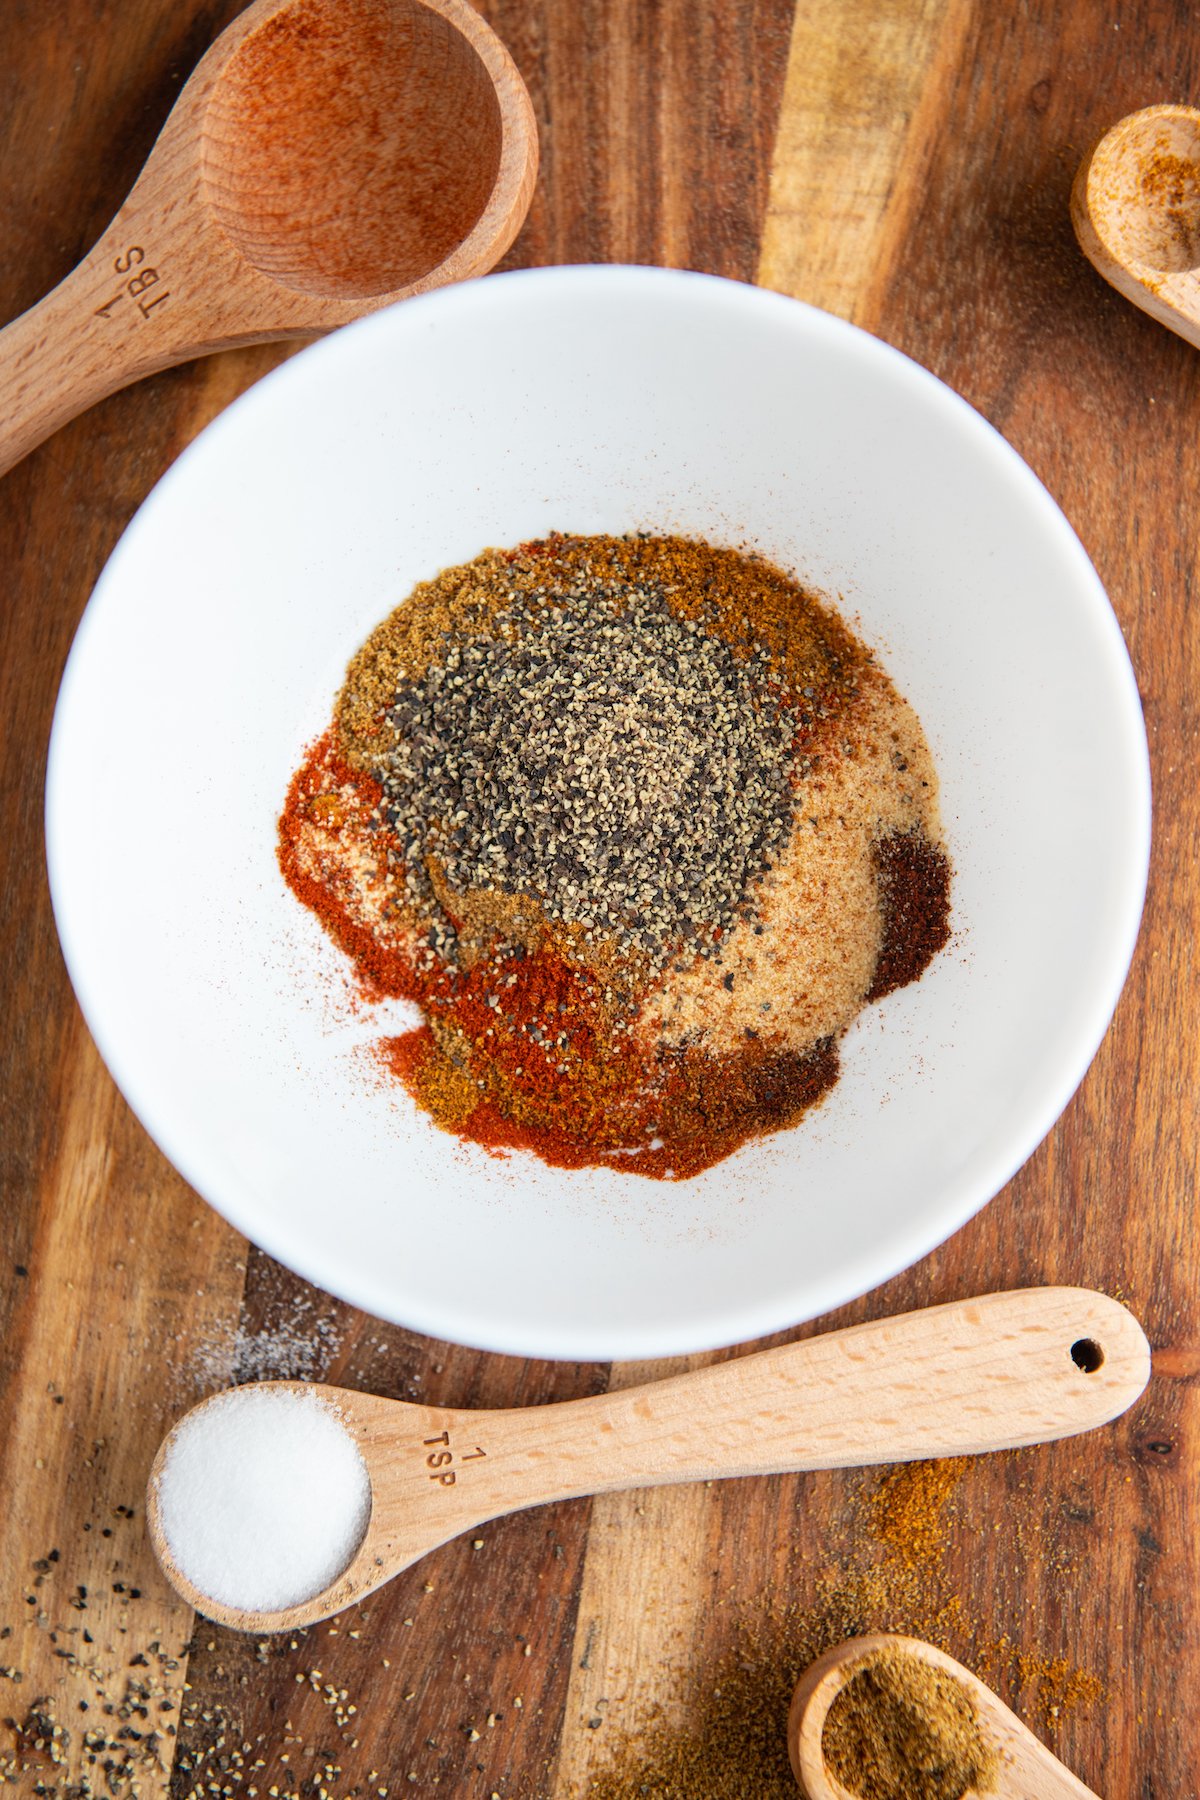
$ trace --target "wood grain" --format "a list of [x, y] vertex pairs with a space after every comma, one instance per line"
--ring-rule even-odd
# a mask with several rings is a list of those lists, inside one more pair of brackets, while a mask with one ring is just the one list
[[[4, 839], [2, 1012], [7, 1025], [0, 1044], [0, 1457], [6, 1504], [0, 1532], [0, 1630], [5, 1631], [1, 1755], [10, 1787], [32, 1794], [35, 1781], [95, 1775], [82, 1732], [139, 1729], [140, 1720], [104, 1717], [102, 1705], [126, 1706], [128, 1684], [152, 1677], [169, 1711], [155, 1715], [159, 1746], [133, 1756], [143, 1793], [165, 1792], [189, 1622], [146, 1558], [140, 1487], [156, 1430], [194, 1390], [176, 1376], [193, 1343], [235, 1327], [244, 1274], [244, 1247], [164, 1163], [112, 1086], [72, 1001], [57, 947], [44, 876], [41, 809], [45, 752], [58, 677], [82, 604], [127, 518], [199, 421], [269, 365], [260, 351], [230, 357], [209, 390], [207, 374], [163, 378], [152, 404], [125, 394], [46, 446], [0, 487], [0, 564], [6, 575], [0, 618], [0, 692], [7, 737], [0, 787]], [[171, 9], [9, 9], [2, 47], [4, 255], [0, 261], [0, 317], [20, 312], [63, 275], [113, 213], [204, 40], [204, 25]], [[43, 1699], [71, 1735], [59, 1766], [20, 1727]], [[134, 104], [127, 97], [130, 69], [140, 71]], [[145, 1670], [129, 1663], [158, 1642]]]
[[[1198, 1619], [1182, 1594], [1196, 1591], [1197, 1537], [1187, 1518], [1195, 1481], [1195, 1272], [1187, 1219], [1196, 1195], [1197, 972], [1183, 939], [1195, 930], [1197, 899], [1184, 843], [1200, 841], [1196, 800], [1180, 787], [1197, 742], [1194, 554], [1180, 542], [1177, 517], [1196, 480], [1183, 447], [1195, 422], [1196, 364], [1117, 305], [1083, 263], [1070, 237], [1066, 196], [1084, 146], [1120, 113], [1151, 100], [1194, 97], [1196, 75], [1180, 14], [1172, 34], [1165, 11], [1131, 17], [1054, 5], [1010, 13], [946, 7], [939, 24], [925, 8], [837, 8], [846, 35], [834, 67], [876, 67], [903, 23], [923, 86], [913, 108], [902, 54], [874, 114], [893, 128], [867, 165], [895, 171], [863, 188], [851, 238], [862, 258], [847, 276], [847, 244], [822, 235], [842, 210], [843, 183], [820, 189], [807, 207], [790, 200], [827, 152], [828, 116], [804, 103], [815, 77], [829, 77], [829, 21], [819, 8], [797, 8], [787, 98], [802, 97], [799, 117], [785, 104], [759, 279], [843, 312], [929, 364], [1003, 427], [1084, 532], [1132, 643], [1155, 759], [1157, 838], [1146, 922], [1130, 985], [1096, 1065], [1052, 1136], [1000, 1198], [932, 1259], [871, 1297], [872, 1310], [963, 1293], [980, 1267], [1025, 1279], [1087, 1278], [1124, 1295], [1150, 1324], [1161, 1376], [1130, 1421], [1082, 1454], [1072, 1445], [975, 1469], [961, 1480], [957, 1529], [919, 1577], [882, 1592], [853, 1573], [864, 1534], [862, 1487], [851, 1477], [653, 1496], [662, 1549], [680, 1579], [651, 1579], [655, 1550], [639, 1543], [636, 1497], [594, 1503], [592, 1539], [608, 1524], [603, 1573], [579, 1620], [606, 1660], [589, 1693], [619, 1696], [586, 1742], [572, 1709], [562, 1765], [565, 1792], [577, 1792], [611, 1760], [603, 1740], [653, 1716], [656, 1701], [682, 1729], [724, 1658], [750, 1635], [785, 1656], [792, 1637], [776, 1616], [789, 1601], [820, 1611], [822, 1571], [840, 1567], [853, 1630], [938, 1616], [957, 1655], [995, 1671], [1007, 1697], [1101, 1793], [1127, 1795], [1200, 1788], [1200, 1751], [1180, 1672], [1200, 1653]], [[1103, 1682], [1103, 1704], [1066, 1703], [1038, 1655]], [[1167, 490], [1146, 515], [1126, 502], [1131, 470], [1160, 467]], [[1167, 1703], [1146, 1701], [1147, 1670], [1171, 1664]], [[839, 96], [861, 114], [867, 98]]]
[[[1179, 37], [1167, 64], [1161, 48], [1180, 31], [1184, 13], [1148, 15], [1131, 37], [1131, 21], [1095, 10], [1072, 24], [1071, 71], [1083, 60], [1094, 74], [1083, 90], [1067, 68], [1064, 11], [1055, 6], [1030, 30], [981, 14], [967, 46], [972, 69], [998, 72], [1019, 130], [1008, 130], [1004, 157], [996, 159], [997, 98], [982, 80], [956, 84], [910, 238], [927, 253], [895, 259], [874, 325], [934, 368], [992, 418], [1033, 466], [1083, 534], [1126, 632], [1146, 711], [1155, 795], [1155, 844], [1142, 938], [1113, 1029], [1064, 1121], [1005, 1197], [949, 1255], [1011, 1256], [1014, 1242], [1046, 1272], [1090, 1267], [1097, 1282], [1122, 1292], [1163, 1347], [1195, 1344], [1196, 1247], [1180, 1229], [1196, 1199], [1197, 992], [1195, 962], [1184, 945], [1195, 930], [1200, 897], [1184, 873], [1200, 823], [1184, 771], [1196, 745], [1195, 551], [1177, 525], [1194, 497], [1195, 476], [1180, 455], [1200, 389], [1195, 354], [1113, 296], [1080, 256], [1069, 229], [1068, 200], [1075, 165], [1088, 143], [1119, 115], [1147, 102], [1195, 94], [1195, 42]], [[1195, 1386], [1164, 1379], [1136, 1412], [1118, 1465], [1078, 1481], [1094, 1511], [1089, 1549], [1074, 1582], [1079, 1612], [1070, 1622], [1110, 1686], [1102, 1728], [1066, 1720], [1060, 1754], [1093, 1787], [1104, 1794], [1137, 1792], [1164, 1778], [1195, 1789], [1198, 1749], [1183, 1671], [1200, 1652], [1200, 1620], [1177, 1596], [1198, 1591], [1198, 1545], [1187, 1510], [1197, 1482]], [[1145, 1671], [1164, 1669], [1167, 1690], [1146, 1703]], [[1063, 1607], [1052, 1600], [1047, 1622], [1065, 1648]], [[1048, 1499], [1060, 1477], [1051, 1456], [1041, 1477]], [[1130, 506], [1130, 495], [1154, 488], [1153, 507]]]
[[[586, 1792], [592, 1776], [610, 1762], [608, 1725], [620, 1730], [631, 1722], [655, 1716], [675, 1732], [684, 1729], [690, 1694], [677, 1675], [693, 1646], [704, 1641], [720, 1518], [715, 1484], [705, 1483], [678, 1489], [643, 1490], [605, 1496], [593, 1503], [555, 1791], [568, 1796]], [[708, 1366], [719, 1359], [693, 1357], [653, 1363], [622, 1363], [611, 1372], [613, 1392], [652, 1379]]]
[[[1146, 919], [1129, 984], [1100, 1055], [1057, 1128], [1006, 1190], [942, 1251], [820, 1328], [1021, 1282], [1076, 1282], [1117, 1292], [1147, 1324], [1156, 1352], [1152, 1387], [1126, 1420], [1085, 1440], [978, 1461], [957, 1472], [938, 1553], [921, 1572], [920, 1608], [939, 1614], [946, 1648], [985, 1676], [1090, 1787], [1114, 1800], [1200, 1794], [1194, 1691], [1200, 1671], [1197, 1145], [1200, 1056], [1198, 711], [1196, 353], [1120, 300], [1079, 256], [1066, 215], [1071, 178], [1084, 149], [1124, 112], [1200, 95], [1200, 48], [1183, 0], [1032, 0], [1018, 11], [959, 0], [751, 0], [496, 0], [485, 9], [530, 84], [546, 157], [531, 216], [507, 262], [639, 259], [762, 279], [845, 313], [935, 369], [1002, 429], [1061, 501], [1096, 562], [1131, 646], [1155, 765], [1156, 833]], [[164, 1413], [297, 1343], [313, 1373], [353, 1387], [455, 1406], [529, 1404], [601, 1391], [605, 1370], [486, 1357], [378, 1326], [250, 1253], [244, 1307], [234, 1322], [242, 1248], [169, 1171], [108, 1084], [64, 981], [42, 872], [41, 783], [53, 696], [70, 637], [94, 579], [133, 508], [197, 428], [280, 354], [261, 349], [156, 376], [60, 432], [0, 485], [0, 687], [8, 736], [0, 786], [3, 843], [0, 1077], [0, 1373], [5, 1493], [0, 1620], [33, 1666], [21, 1685], [1, 1676], [5, 1716], [20, 1720], [33, 1696], [73, 1703], [65, 1662], [24, 1618], [85, 1583], [95, 1638], [118, 1657], [141, 1631], [138, 1609], [111, 1584], [142, 1585], [136, 1518], [84, 1533], [149, 1464]], [[570, 1502], [503, 1520], [436, 1552], [353, 1615], [267, 1649], [215, 1629], [196, 1634], [173, 1779], [147, 1772], [143, 1800], [212, 1792], [355, 1795], [423, 1789], [517, 1800], [566, 1800], [613, 1759], [621, 1736], [657, 1706], [683, 1730], [724, 1656], [797, 1654], [782, 1614], [840, 1594], [852, 1630], [920, 1624], [899, 1577], [884, 1602], [871, 1582], [890, 1552], [872, 1534], [876, 1476], [833, 1472]], [[237, 0], [0, 0], [0, 317], [15, 317], [65, 274], [117, 211], [175, 95]], [[1104, 1699], [1071, 1703], [1032, 1653], [1096, 1675]], [[69, 1445], [87, 1439], [109, 1446], [90, 1480], [66, 1478]], [[839, 107], [866, 132], [867, 164], [857, 171]], [[129, 1335], [164, 1347], [119, 1354]]]
[[[162, 1744], [145, 1749], [148, 1772], [171, 1761], [164, 1726], [174, 1723], [182, 1693], [190, 1612], [167, 1587], [146, 1548], [143, 1437], [170, 1420], [178, 1402], [162, 1355], [203, 1317], [211, 1326], [236, 1317], [244, 1271], [239, 1244], [172, 1174], [166, 1174], [106, 1076], [81, 1025], [74, 1021], [60, 1061], [61, 1083], [42, 1099], [56, 1138], [41, 1187], [38, 1226], [6, 1345], [20, 1378], [6, 1383], [0, 1475], [5, 1495], [5, 1662], [24, 1678], [4, 1710], [21, 1725], [43, 1695], [54, 1703], [39, 1709], [70, 1735], [60, 1746], [64, 1769], [81, 1776], [89, 1766], [82, 1731], [105, 1720], [81, 1720], [79, 1712], [124, 1703], [132, 1679], [126, 1643], [161, 1646], [146, 1658]], [[40, 1764], [26, 1735], [13, 1758], [14, 1774], [26, 1777]], [[158, 1250], [153, 1259], [144, 1256], [147, 1228]]]
[[879, 5], [878, 0], [827, 0], [797, 8], [756, 278], [757, 282], [856, 321], [869, 302], [871, 281], [903, 227], [915, 194], [930, 135], [938, 126], [944, 83], [955, 76], [970, 12], [963, 0], [916, 0], [904, 6]]

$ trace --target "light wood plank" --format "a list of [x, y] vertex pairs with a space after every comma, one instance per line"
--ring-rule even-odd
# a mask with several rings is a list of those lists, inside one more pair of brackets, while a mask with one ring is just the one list
[[[772, 163], [756, 281], [856, 319], [884, 249], [888, 209], [932, 65], [939, 56], [952, 67], [964, 25], [961, 0], [920, 0], [881, 8], [877, 0], [823, 0], [797, 8]], [[723, 1503], [720, 1491], [711, 1485], [600, 1496], [593, 1502], [555, 1796], [574, 1800], [609, 1759], [608, 1735], [596, 1719], [619, 1721], [622, 1728], [652, 1714], [670, 1728], [683, 1726], [688, 1683], [686, 1646], [704, 1640], [703, 1622], [721, 1591], [712, 1557], [720, 1538]], [[614, 1365], [612, 1387], [626, 1387], [713, 1362], [711, 1357]]]
[[[594, 1500], [580, 1595], [559, 1763], [553, 1792], [556, 1800], [571, 1800], [586, 1793], [591, 1778], [610, 1760], [608, 1723], [623, 1731], [633, 1721], [655, 1714], [669, 1730], [683, 1727], [687, 1689], [683, 1674], [686, 1647], [702, 1638], [703, 1613], [712, 1600], [711, 1568], [721, 1520], [720, 1496], [711, 1484], [603, 1495]], [[712, 1364], [719, 1359], [712, 1355], [614, 1364], [609, 1389], [614, 1391]]]
[[924, 136], [941, 100], [938, 71], [956, 69], [969, 10], [966, 0], [820, 0], [797, 7], [756, 282], [861, 323], [869, 310], [874, 276], [890, 259], [890, 242], [907, 213]]
[[[162, 1162], [117, 1094], [78, 1016], [64, 1054], [61, 1083], [46, 1101], [54, 1116], [57, 1151], [42, 1188], [39, 1230], [16, 1319], [19, 1350], [0, 1447], [0, 1489], [5, 1495], [1, 1626], [9, 1628], [1, 1659], [9, 1672], [1, 1707], [21, 1733], [0, 1766], [24, 1794], [53, 1769], [58, 1782], [97, 1777], [96, 1763], [112, 1758], [144, 1800], [166, 1793], [192, 1616], [161, 1579], [145, 1532], [143, 1498], [149, 1459], [178, 1402], [177, 1369], [199, 1329], [234, 1332], [244, 1279], [244, 1244]], [[31, 1713], [59, 1728], [57, 1738], [29, 1719]], [[104, 1738], [104, 1750], [88, 1750], [87, 1733]], [[124, 1724], [140, 1734], [113, 1743]]]

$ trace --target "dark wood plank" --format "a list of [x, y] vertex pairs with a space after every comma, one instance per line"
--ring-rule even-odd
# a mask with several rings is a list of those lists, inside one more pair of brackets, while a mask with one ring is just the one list
[[[154, 1733], [97, 1754], [161, 1789], [182, 1682], [188, 1615], [164, 1586], [147, 1551], [140, 1509], [148, 1454], [176, 1405], [171, 1361], [196, 1333], [235, 1320], [244, 1266], [240, 1243], [163, 1162], [113, 1088], [76, 1010], [59, 954], [46, 888], [41, 818], [44, 763], [55, 691], [71, 637], [94, 580], [133, 509], [207, 410], [208, 375], [167, 377], [145, 393], [120, 396], [52, 441], [0, 485], [0, 702], [7, 736], [0, 785], [4, 872], [0, 888], [0, 929], [6, 949], [0, 970], [0, 1346], [0, 1479], [5, 1493], [0, 1628], [5, 1634], [0, 1769], [25, 1794], [56, 1767], [23, 1725], [32, 1707], [60, 1724], [61, 1775], [89, 1773], [84, 1730], [110, 1737], [130, 1724], [129, 1683], [155, 1684]], [[0, 317], [17, 313], [62, 276], [118, 205], [207, 34], [197, 9], [132, 6], [8, 6], [0, 33], [0, 210]], [[252, 356], [237, 364], [244, 381], [265, 366]]]
[[[343, 1620], [273, 1650], [263, 1666], [228, 1633], [201, 1628], [189, 1670], [194, 1692], [240, 1726], [264, 1763], [257, 1779], [282, 1786], [310, 1746], [321, 1747], [327, 1695], [302, 1678], [314, 1666], [356, 1696], [359, 1746], [340, 1745], [345, 1777], [373, 1767], [395, 1786], [463, 1785], [481, 1793], [531, 1795], [547, 1791], [559, 1747], [590, 1508], [582, 1501], [487, 1526], [479, 1551], [470, 1539], [447, 1546], [375, 1597], [355, 1645]], [[483, 9], [512, 51], [531, 89], [542, 135], [543, 171], [528, 224], [503, 266], [606, 260], [670, 262], [749, 279], [754, 275], [774, 126], [787, 49], [790, 4], [716, 7], [702, 20], [684, 9], [646, 5], [529, 6], [503, 0]], [[345, 1313], [343, 1349], [329, 1367], [333, 1378], [379, 1391], [480, 1406], [532, 1403], [596, 1391], [606, 1377], [600, 1368], [527, 1364], [428, 1342]], [[270, 1296], [289, 1286], [304, 1316], [318, 1298], [255, 1252], [242, 1328], [252, 1334], [268, 1327]], [[208, 1764], [202, 1718], [185, 1731], [173, 1793], [188, 1796], [194, 1772]], [[276, 1727], [282, 1708], [301, 1742], [285, 1744]]]
[[779, 0], [708, 0], [701, 7], [674, 0], [535, 0], [489, 0], [481, 9], [507, 42], [529, 85], [537, 112], [544, 162], [527, 226], [503, 266], [610, 261], [691, 267], [744, 280], [754, 279], [793, 9]]
[[[353, 1618], [268, 1648], [199, 1627], [174, 1791], [394, 1793], [413, 1785], [534, 1796], [603, 1761], [645, 1698], [675, 1709], [676, 1731], [732, 1653], [751, 1694], [781, 1693], [823, 1633], [882, 1624], [917, 1627], [981, 1669], [1096, 1789], [1112, 1796], [1193, 1793], [1200, 1782], [1191, 1697], [1200, 1665], [1196, 1531], [1197, 1254], [1193, 1240], [1198, 1077], [1195, 745], [1200, 668], [1193, 611], [1196, 355], [1114, 297], [1080, 259], [1066, 225], [1065, 192], [1087, 139], [1132, 106], [1195, 94], [1197, 51], [1188, 8], [1149, 0], [1119, 16], [1079, 0], [1039, 0], [1020, 14], [953, 3], [907, 9], [933, 35], [915, 106], [896, 74], [868, 96], [875, 125], [898, 112], [897, 159], [859, 265], [829, 256], [853, 315], [934, 368], [998, 423], [1059, 497], [1097, 562], [1129, 638], [1147, 710], [1156, 784], [1156, 844], [1145, 929], [1115, 1026], [1065, 1118], [1004, 1194], [945, 1249], [841, 1316], [855, 1318], [1023, 1281], [1076, 1280], [1121, 1293], [1145, 1320], [1156, 1345], [1156, 1378], [1144, 1403], [1108, 1434], [960, 1470], [935, 1545], [911, 1568], [880, 1538], [874, 1474], [753, 1482], [685, 1493], [561, 1507], [499, 1523], [427, 1560]], [[7, 1495], [0, 1614], [48, 1684], [79, 1620], [67, 1598], [81, 1581], [97, 1601], [105, 1666], [123, 1680], [144, 1616], [111, 1584], [144, 1585], [164, 1634], [181, 1625], [148, 1566], [135, 1519], [99, 1517], [131, 1501], [165, 1416], [232, 1369], [291, 1354], [349, 1384], [455, 1403], [529, 1403], [595, 1389], [603, 1371], [486, 1357], [378, 1327], [254, 1256], [239, 1323], [240, 1245], [164, 1165], [109, 1085], [73, 1006], [58, 955], [41, 868], [41, 778], [55, 685], [77, 617], [112, 542], [151, 483], [203, 421], [275, 359], [268, 350], [171, 373], [113, 400], [54, 439], [0, 486], [0, 693], [9, 739], [0, 788], [5, 860], [0, 1115], [0, 1456]], [[792, 7], [769, 0], [692, 8], [676, 0], [498, 1], [488, 9], [529, 79], [543, 132], [545, 169], [529, 224], [508, 263], [625, 258], [755, 275]], [[116, 207], [189, 67], [236, 5], [86, 0], [50, 7], [1, 4], [0, 313], [18, 311], [67, 269]], [[589, 1686], [591, 1618], [574, 1619], [579, 1592], [597, 1605], [616, 1665], [636, 1641], [655, 1650], [626, 1695]], [[634, 1634], [645, 1593], [613, 1587], [640, 1567], [663, 1595], [686, 1583], [686, 1637]], [[797, 38], [829, 27], [828, 7], [800, 7]], [[71, 1473], [79, 1445], [104, 1444], [85, 1480]], [[34, 1693], [10, 1685], [0, 1714], [16, 1717]], [[804, 257], [793, 256], [789, 285], [804, 294]], [[880, 5], [879, 33], [902, 16]]]

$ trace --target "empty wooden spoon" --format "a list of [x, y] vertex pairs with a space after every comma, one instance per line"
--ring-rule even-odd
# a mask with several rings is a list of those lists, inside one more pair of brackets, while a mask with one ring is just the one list
[[536, 178], [537, 136], [531, 104], [518, 72], [501, 42], [465, 0], [255, 0], [212, 45], [183, 89], [129, 197], [95, 248], [46, 298], [0, 332], [0, 473], [10, 467], [57, 428], [109, 393], [153, 371], [231, 345], [319, 334], [393, 300], [487, 271], [511, 244], [526, 214]]
[[1103, 277], [1128, 299], [1193, 344], [1200, 347], [1200, 109], [1182, 105], [1155, 105], [1122, 118], [1094, 147], [1077, 172], [1071, 195], [1072, 220], [1082, 249]]
[[[211, 1598], [181, 1569], [164, 1530], [161, 1498], [174, 1443], [199, 1409], [185, 1416], [163, 1442], [149, 1477], [147, 1515], [153, 1545], [167, 1577], [191, 1605], [225, 1625], [253, 1632], [290, 1629], [318, 1622], [362, 1598], [437, 1545], [489, 1519], [544, 1502], [617, 1489], [758, 1473], [799, 1471], [981, 1452], [1048, 1441], [1100, 1426], [1131, 1406], [1149, 1378], [1149, 1349], [1138, 1322], [1115, 1300], [1079, 1288], [1037, 1288], [984, 1296], [851, 1328], [749, 1355], [645, 1386], [576, 1401], [515, 1410], [467, 1411], [435, 1408], [304, 1383], [263, 1384], [321, 1397], [336, 1410], [366, 1462], [372, 1496], [365, 1536], [341, 1574], [309, 1599], [276, 1611], [257, 1611]], [[270, 1531], [269, 1496], [258, 1530]], [[220, 1406], [228, 1397], [220, 1394], [200, 1405]]]
[[788, 1720], [788, 1747], [793, 1773], [807, 1800], [859, 1800], [828, 1767], [823, 1743], [827, 1716], [841, 1690], [875, 1661], [897, 1655], [911, 1658], [957, 1681], [970, 1700], [988, 1757], [981, 1783], [962, 1788], [960, 1800], [973, 1800], [977, 1794], [989, 1800], [1097, 1800], [1097, 1796], [1064, 1767], [993, 1692], [963, 1665], [924, 1641], [902, 1635], [872, 1634], [843, 1642], [814, 1662], [801, 1678], [794, 1692]]

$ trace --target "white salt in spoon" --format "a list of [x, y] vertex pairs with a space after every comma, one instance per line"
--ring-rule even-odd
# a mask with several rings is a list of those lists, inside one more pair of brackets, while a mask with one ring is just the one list
[[[1050, 1441], [1101, 1426], [1130, 1407], [1150, 1375], [1149, 1345], [1135, 1318], [1113, 1299], [1081, 1288], [1036, 1288], [988, 1295], [850, 1328], [731, 1360], [652, 1384], [575, 1401], [515, 1410], [475, 1411], [434, 1408], [308, 1383], [255, 1384], [203, 1402], [176, 1425], [159, 1450], [149, 1480], [147, 1515], [153, 1546], [169, 1581], [191, 1605], [223, 1625], [258, 1633], [309, 1626], [360, 1600], [436, 1546], [485, 1521], [525, 1507], [582, 1495], [642, 1486], [978, 1453]], [[306, 1490], [302, 1456], [272, 1481], [269, 1436], [262, 1444], [263, 1479], [243, 1504], [222, 1490], [215, 1494], [227, 1518], [215, 1535], [196, 1514], [212, 1498], [180, 1481], [189, 1459], [211, 1477], [220, 1459], [188, 1456], [188, 1436], [215, 1423], [207, 1412], [256, 1393], [304, 1396], [323, 1417], [331, 1408], [360, 1452], [369, 1484], [369, 1519], [352, 1497], [331, 1509], [325, 1539], [344, 1545], [345, 1566], [334, 1576], [321, 1572], [322, 1517], [304, 1525], [317, 1533], [308, 1592], [239, 1587], [239, 1572], [253, 1575], [255, 1541], [271, 1546], [271, 1507], [300, 1502]], [[216, 1536], [228, 1549], [228, 1567], [213, 1580], [188, 1547]], [[322, 1478], [321, 1452], [313, 1449], [312, 1491]], [[246, 1486], [232, 1458], [234, 1490]]]
[[842, 1642], [813, 1663], [797, 1683], [789, 1714], [787, 1737], [792, 1770], [806, 1800], [859, 1800], [828, 1768], [822, 1746], [826, 1718], [839, 1693], [880, 1653], [893, 1650], [948, 1675], [962, 1687], [974, 1707], [982, 1738], [996, 1758], [983, 1788], [968, 1787], [959, 1800], [974, 1800], [977, 1794], [988, 1800], [1098, 1800], [1096, 1796], [1053, 1755], [987, 1685], [956, 1660], [922, 1640], [900, 1635], [874, 1634]]

